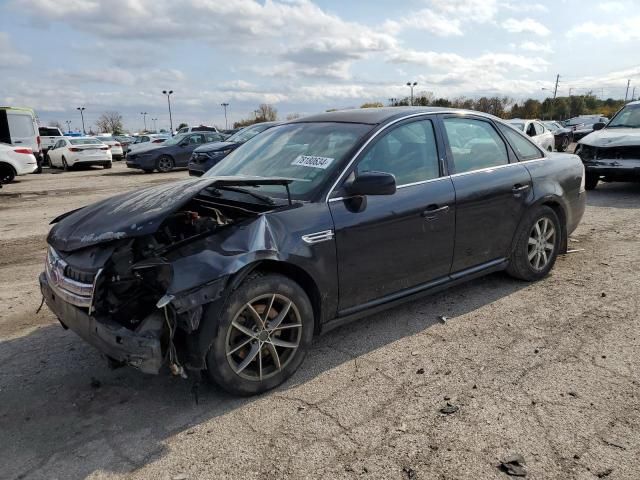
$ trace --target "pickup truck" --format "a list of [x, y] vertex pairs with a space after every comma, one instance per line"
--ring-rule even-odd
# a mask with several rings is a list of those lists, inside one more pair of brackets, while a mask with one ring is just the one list
[[39, 127], [39, 132], [41, 144], [41, 148], [42, 154], [46, 162], [47, 156], [47, 152], [59, 139], [63, 137], [63, 134], [58, 127]]

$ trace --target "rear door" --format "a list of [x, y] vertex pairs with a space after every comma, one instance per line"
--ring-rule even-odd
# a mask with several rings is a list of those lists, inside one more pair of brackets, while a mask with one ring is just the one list
[[348, 314], [369, 302], [446, 277], [449, 273], [453, 251], [455, 208], [455, 195], [451, 180], [442, 170], [442, 142], [439, 149], [433, 122], [428, 119], [413, 119], [393, 127], [374, 141], [356, 161], [345, 184], [364, 171], [379, 171], [394, 174], [397, 184], [397, 191], [394, 195], [340, 198], [345, 192], [337, 192], [338, 198], [330, 198], [329, 205], [334, 220], [340, 294], [339, 307], [341, 314]]
[[30, 113], [16, 110], [9, 110], [7, 113], [7, 118], [9, 130], [11, 137], [11, 143], [15, 145], [19, 145], [31, 148], [34, 152], [38, 152], [40, 148], [37, 141], [38, 135], [33, 117]]
[[502, 259], [508, 255], [516, 228], [526, 209], [526, 200], [532, 193], [532, 180], [526, 167], [519, 163], [491, 121], [483, 117], [444, 115], [442, 121], [448, 153], [449, 166], [456, 196], [456, 222], [455, 244], [452, 266], [452, 273]]

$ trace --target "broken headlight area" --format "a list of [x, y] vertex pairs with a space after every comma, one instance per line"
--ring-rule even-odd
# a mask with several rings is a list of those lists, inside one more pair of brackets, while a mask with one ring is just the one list
[[[156, 373], [166, 363], [174, 374], [185, 376], [182, 365], [189, 356], [189, 337], [197, 333], [201, 325], [204, 305], [219, 299], [229, 275], [218, 271], [214, 265], [204, 263], [200, 260], [208, 238], [240, 224], [273, 206], [220, 200], [214, 191], [194, 197], [181, 211], [168, 214], [154, 233], [137, 237], [119, 239], [70, 252], [58, 252], [50, 246], [46, 264], [46, 286], [42, 287], [46, 302], [64, 325], [70, 328], [109, 357], [112, 365], [128, 364], [150, 373]], [[60, 304], [60, 300], [80, 311], [70, 311], [69, 305]], [[190, 276], [194, 281], [184, 282], [185, 276]]]

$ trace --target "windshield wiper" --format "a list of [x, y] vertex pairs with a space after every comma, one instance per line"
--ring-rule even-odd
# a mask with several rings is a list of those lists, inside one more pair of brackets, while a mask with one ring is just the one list
[[266, 203], [273, 206], [276, 202], [271, 197], [254, 192], [248, 190], [243, 188], [238, 187], [226, 186], [218, 186], [214, 188], [217, 190], [226, 190], [241, 193], [247, 194]]

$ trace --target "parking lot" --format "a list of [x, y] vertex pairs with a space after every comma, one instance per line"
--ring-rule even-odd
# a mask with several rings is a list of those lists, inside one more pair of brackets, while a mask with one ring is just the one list
[[8, 307], [0, 310], [0, 434], [1, 477], [10, 479], [115, 478], [183, 479], [196, 478], [375, 478], [404, 479], [506, 478], [497, 466], [510, 453], [524, 456], [529, 478], [636, 479], [640, 454], [640, 278], [640, 184], [603, 184], [589, 195], [586, 216], [568, 244], [573, 253], [562, 256], [549, 277], [535, 284], [521, 283], [499, 273], [348, 325], [317, 339], [301, 370], [280, 388], [261, 396], [245, 399], [230, 396], [205, 383], [195, 404], [190, 381], [167, 376], [146, 376], [132, 369], [109, 370], [100, 355], [72, 332], [63, 330], [47, 307], [36, 313], [41, 299], [36, 280], [43, 263], [48, 222], [61, 213], [129, 189], [188, 176], [185, 171], [151, 175], [129, 170], [119, 161], [110, 170], [94, 169], [63, 173], [46, 169], [42, 175], [28, 175], [0, 190], [0, 251], [0, 303]]

